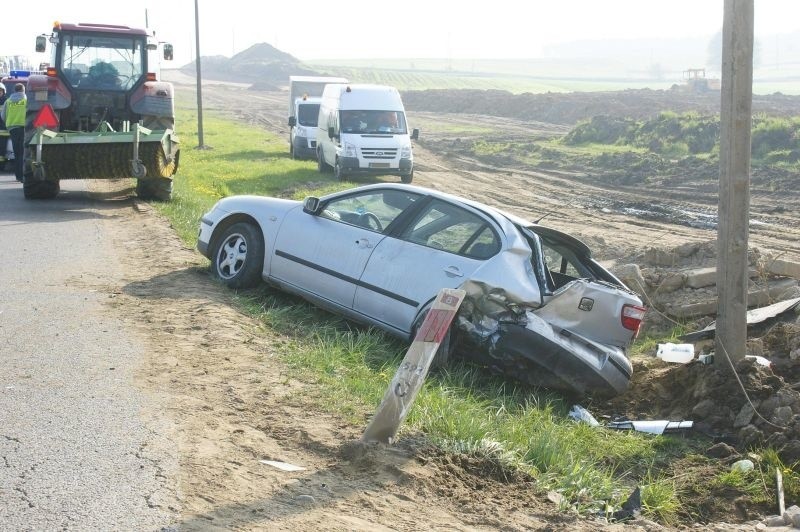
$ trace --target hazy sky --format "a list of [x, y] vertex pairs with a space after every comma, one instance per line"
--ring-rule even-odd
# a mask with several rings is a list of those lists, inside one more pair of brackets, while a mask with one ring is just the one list
[[[497, 0], [485, 1], [403, 0], [396, 2], [353, 0], [339, 2], [312, 0], [298, 1], [199, 0], [201, 55], [232, 55], [256, 43], [267, 42], [303, 60], [337, 58], [423, 57], [454, 58], [537, 58], [546, 44], [588, 39], [709, 37], [722, 28], [723, 0]], [[146, 9], [151, 28], [175, 46], [176, 66], [180, 66], [194, 57], [195, 0], [142, 0], [135, 2], [115, 0], [38, 0], [24, 5], [25, 14], [12, 23], [5, 21], [0, 36], [0, 55], [28, 54], [37, 62], [44, 59], [33, 53], [35, 35], [50, 32], [54, 20], [66, 22], [96, 22], [144, 27]], [[755, 34], [788, 33], [800, 29], [800, 0], [755, 0]]]

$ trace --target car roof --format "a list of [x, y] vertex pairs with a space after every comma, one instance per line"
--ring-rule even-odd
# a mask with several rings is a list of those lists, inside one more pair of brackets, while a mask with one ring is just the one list
[[446, 201], [464, 204], [482, 212], [491, 217], [501, 225], [510, 222], [517, 226], [524, 227], [543, 237], [559, 240], [566, 243], [572, 248], [588, 257], [591, 257], [591, 250], [584, 242], [568, 234], [553, 228], [545, 227], [504, 211], [479, 202], [444, 192], [420, 186], [396, 183], [380, 183], [357, 187], [326, 196], [322, 199], [337, 195], [343, 192], [353, 192], [358, 190], [381, 189], [391, 189], [407, 191], [442, 199]]

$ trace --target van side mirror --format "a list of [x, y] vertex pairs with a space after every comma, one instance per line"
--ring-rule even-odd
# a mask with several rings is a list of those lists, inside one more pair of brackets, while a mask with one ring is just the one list
[[46, 51], [46, 47], [47, 37], [44, 35], [40, 35], [36, 37], [35, 50], [36, 52], [41, 53], [45, 52]]
[[336, 137], [335, 130], [336, 129], [332, 126], [328, 127], [328, 137], [332, 139]]
[[419, 130], [418, 128], [414, 128], [412, 131], [411, 137], [409, 137], [413, 140], [417, 140], [419, 137]]
[[294, 127], [296, 124], [296, 117], [292, 116], [291, 115], [288, 119], [288, 124], [290, 127]]
[[163, 47], [163, 56], [165, 60], [173, 60], [173, 53], [174, 55], [173, 45], [169, 44], [170, 43], [165, 43]]
[[310, 196], [306, 197], [303, 203], [303, 210], [305, 213], [314, 215], [318, 214], [320, 206], [320, 200], [316, 197]]

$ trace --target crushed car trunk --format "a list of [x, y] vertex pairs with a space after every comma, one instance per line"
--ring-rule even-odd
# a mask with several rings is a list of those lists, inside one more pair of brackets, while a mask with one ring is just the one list
[[[568, 320], [558, 319], [557, 308], [577, 307], [583, 294], [597, 292], [596, 283], [583, 280], [573, 281], [575, 288], [568, 287], [560, 292], [549, 305], [537, 310], [524, 309], [516, 302], [505, 300], [497, 290], [482, 283], [469, 281], [462, 286], [468, 293], [457, 323], [457, 348], [462, 356], [487, 366], [493, 370], [532, 385], [582, 394], [615, 395], [627, 390], [632, 374], [632, 366], [621, 347], [599, 343], [563, 326]], [[538, 315], [552, 305], [556, 311]], [[549, 322], [555, 312], [556, 319]]]

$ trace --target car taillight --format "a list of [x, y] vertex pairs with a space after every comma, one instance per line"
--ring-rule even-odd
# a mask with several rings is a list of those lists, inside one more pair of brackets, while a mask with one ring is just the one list
[[639, 328], [646, 312], [646, 308], [627, 304], [623, 306], [621, 316], [621, 323], [624, 328], [638, 333]]

